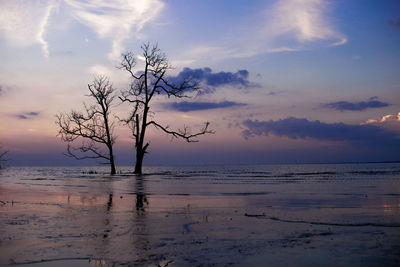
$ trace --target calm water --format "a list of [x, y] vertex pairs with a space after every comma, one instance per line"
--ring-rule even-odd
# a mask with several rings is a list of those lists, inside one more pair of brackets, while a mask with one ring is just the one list
[[274, 266], [322, 264], [329, 266], [346, 265], [357, 266], [395, 266], [400, 263], [400, 163], [388, 163], [384, 164], [363, 164], [220, 166], [144, 167], [145, 175], [137, 176], [131, 174], [133, 167], [119, 167], [117, 176], [109, 176], [107, 167], [10, 167], [0, 171], [0, 264], [29, 264], [33, 266], [50, 266], [54, 263], [79, 266], [158, 265], [172, 264], [176, 266], [219, 265], [237, 265]]
[[[394, 196], [399, 193], [400, 171], [400, 163], [384, 163], [382, 164], [317, 164], [295, 165], [259, 165], [251, 166], [247, 165], [223, 166], [144, 167], [144, 174], [141, 178], [146, 185], [142, 190], [147, 194], [195, 194], [216, 195], [230, 193], [261, 193], [265, 190], [270, 191], [271, 186], [283, 186], [303, 188], [309, 188], [310, 192], [314, 186], [331, 190], [353, 191], [354, 194], [362, 194], [366, 188], [375, 188], [380, 189], [375, 193]], [[124, 193], [135, 193], [138, 188], [130, 185], [134, 176], [132, 172], [133, 167], [118, 167], [119, 174], [113, 177], [108, 174], [108, 168], [101, 166], [94, 166], [90, 167], [9, 167], [0, 171], [0, 185], [26, 187], [49, 190], [60, 190], [67, 188], [79, 188], [83, 191], [95, 191], [104, 189], [103, 183], [111, 183], [112, 191]]]

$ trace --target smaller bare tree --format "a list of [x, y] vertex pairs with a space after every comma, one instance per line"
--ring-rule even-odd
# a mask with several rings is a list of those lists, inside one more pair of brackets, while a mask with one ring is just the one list
[[2, 146], [0, 144], [0, 168], [1, 170], [4, 166], [4, 164], [3, 166], [4, 162], [8, 161], [8, 158], [6, 157], [8, 153], [8, 150], [4, 150]]
[[[93, 100], [94, 104], [87, 106], [84, 102], [84, 111], [82, 112], [73, 110], [69, 113], [60, 113], [56, 115], [57, 119], [56, 123], [59, 127], [58, 135], [63, 141], [67, 142], [67, 151], [66, 155], [79, 160], [84, 159], [105, 159], [110, 166], [112, 175], [116, 173], [113, 150], [113, 144], [115, 143], [114, 128], [114, 123], [111, 117], [111, 109], [115, 96], [114, 89], [108, 78], [104, 76], [97, 76], [92, 83], [88, 87], [90, 94], [88, 96]], [[75, 145], [80, 142], [78, 146]]]

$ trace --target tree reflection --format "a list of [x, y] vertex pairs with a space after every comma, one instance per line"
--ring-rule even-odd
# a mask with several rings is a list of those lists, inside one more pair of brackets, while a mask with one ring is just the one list
[[112, 207], [113, 193], [111, 193], [113, 192], [109, 193], [109, 196], [107, 204], [107, 209], [108, 213], [110, 211]]
[[146, 212], [145, 212], [147, 208], [149, 203], [146, 196], [146, 192], [145, 185], [146, 181], [144, 176], [140, 175], [135, 177], [135, 185], [134, 183], [136, 196], [135, 205], [136, 212], [134, 215], [132, 239], [131, 241], [139, 258], [146, 258], [146, 253], [151, 247], [149, 241], [149, 235], [148, 220]]
[[145, 181], [143, 176], [138, 176], [136, 179], [136, 185], [135, 183], [136, 189], [136, 210], [138, 213], [146, 211], [145, 210], [145, 205], [147, 206], [149, 203], [147, 198], [145, 194]]

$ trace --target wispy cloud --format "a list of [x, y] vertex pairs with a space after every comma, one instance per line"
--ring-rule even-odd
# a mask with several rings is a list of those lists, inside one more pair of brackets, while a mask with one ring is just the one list
[[123, 0], [108, 1], [92, 0], [85, 1], [71, 0], [65, 0], [73, 9], [72, 11], [73, 15], [78, 21], [97, 33], [100, 38], [110, 38], [112, 41], [112, 48], [108, 56], [111, 59], [119, 58], [124, 49], [123, 42], [134, 35], [138, 39], [141, 30], [145, 24], [154, 19], [164, 6], [163, 2], [156, 0], [139, 0], [135, 1]]
[[318, 121], [311, 121], [304, 119], [289, 117], [289, 118], [273, 121], [244, 120], [243, 124], [246, 128], [243, 132], [243, 136], [246, 138], [257, 136], [264, 136], [273, 135], [281, 137], [287, 137], [291, 139], [310, 139], [335, 141], [365, 142], [373, 144], [395, 144], [400, 145], [400, 138], [394, 133], [383, 128], [373, 125], [352, 125], [341, 123], [326, 123]]
[[30, 1], [17, 0], [13, 1], [2, 1], [0, 9], [0, 35], [9, 43], [16, 46], [23, 47], [39, 44], [42, 46], [43, 54], [46, 58], [49, 54], [49, 46], [46, 40], [45, 41], [46, 30], [52, 10], [54, 6], [53, 1]]
[[246, 54], [270, 53], [296, 51], [306, 49], [311, 45], [319, 44], [317, 42], [323, 42], [320, 45], [336, 46], [345, 44], [348, 40], [343, 34], [336, 30], [329, 15], [330, 11], [329, 2], [324, 0], [278, 0], [273, 5], [268, 7], [265, 11], [261, 30], [254, 33], [258, 40], [258, 44], [253, 44], [253, 47]]
[[347, 37], [336, 28], [332, 17], [330, 16], [332, 9], [331, 1], [321, 0], [277, 0], [276, 2], [268, 1], [264, 11], [259, 14], [252, 14], [256, 21], [251, 24], [246, 24], [240, 25], [235, 29], [231, 29], [231, 34], [224, 36], [224, 41], [212, 44], [198, 44], [194, 47], [190, 48], [184, 55], [188, 58], [208, 58], [212, 55], [211, 60], [219, 60], [227, 58], [245, 58], [267, 53], [274, 53], [291, 52], [323, 46], [329, 47], [343, 45], [347, 43]]
[[371, 108], [377, 108], [386, 107], [390, 105], [389, 103], [377, 100], [377, 97], [372, 97], [367, 100], [368, 101], [353, 102], [345, 101], [341, 101], [326, 103], [322, 103], [320, 106], [324, 108], [328, 108], [341, 111], [362, 111]]
[[124, 49], [123, 42], [127, 39], [133, 36], [140, 40], [140, 32], [145, 24], [154, 19], [164, 5], [160, 0], [117, 0], [111, 1], [89, 0], [85, 1], [71, 0], [63, 0], [68, 5], [59, 5], [60, 1], [48, 0], [39, 1], [19, 0], [1, 1], [0, 12], [0, 36], [7, 40], [10, 44], [21, 47], [25, 47], [37, 44], [41, 45], [44, 57], [49, 57], [49, 44], [45, 37], [50, 23], [53, 23], [50, 19], [53, 10], [59, 7], [69, 7], [73, 18], [97, 33], [100, 38], [107, 38], [111, 40], [112, 50], [108, 55], [110, 59], [118, 58]]
[[33, 119], [35, 117], [39, 116], [39, 112], [27, 112], [23, 113], [15, 115], [15, 117], [19, 119], [26, 120]]
[[221, 102], [179, 102], [164, 104], [164, 108], [185, 112], [204, 110], [216, 109], [221, 108], [228, 108], [238, 106], [243, 106], [247, 104], [230, 101], [223, 101]]
[[269, 10], [267, 10], [267, 22], [265, 28], [265, 35], [272, 37], [278, 37], [287, 35], [301, 43], [309, 42], [319, 40], [331, 40], [335, 43], [345, 43], [346, 38], [341, 34], [334, 30], [334, 28], [329, 20], [328, 11], [328, 1], [320, 0], [280, 0]]
[[49, 57], [49, 52], [48, 43], [45, 39], [46, 30], [49, 20], [50, 15], [53, 8], [53, 4], [49, 4], [46, 8], [45, 13], [42, 19], [39, 24], [39, 30], [38, 30], [36, 38], [38, 42], [42, 45], [42, 50], [43, 54], [45, 57]]

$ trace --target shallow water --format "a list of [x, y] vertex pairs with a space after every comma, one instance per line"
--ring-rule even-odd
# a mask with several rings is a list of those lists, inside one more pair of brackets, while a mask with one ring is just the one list
[[30, 266], [84, 266], [153, 265], [165, 266], [232, 265], [275, 266], [323, 264], [327, 266], [349, 265], [370, 266], [399, 266], [400, 259], [400, 164], [396, 163], [381, 164], [365, 164], [218, 166], [146, 167], [142, 176], [131, 175], [131, 167], [119, 168], [120, 173], [115, 176], [108, 175], [106, 167], [10, 167], [0, 171], [0, 265], [23, 264]]

